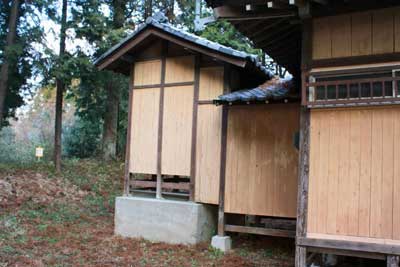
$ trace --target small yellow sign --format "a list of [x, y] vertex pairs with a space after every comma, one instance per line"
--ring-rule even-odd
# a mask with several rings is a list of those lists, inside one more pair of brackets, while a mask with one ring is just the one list
[[39, 147], [36, 148], [36, 152], [35, 154], [38, 159], [42, 158], [43, 157], [43, 153], [44, 149], [43, 148], [39, 146]]

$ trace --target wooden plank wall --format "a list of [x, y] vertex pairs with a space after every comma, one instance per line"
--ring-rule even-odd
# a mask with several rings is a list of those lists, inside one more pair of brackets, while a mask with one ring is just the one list
[[[196, 154], [196, 171], [195, 200], [198, 202], [213, 204], [218, 204], [219, 194], [219, 180], [220, 164], [221, 142], [221, 132], [222, 108], [214, 106], [213, 104], [203, 104], [198, 106], [198, 120], [197, 131]], [[224, 71], [223, 67], [210, 67], [206, 68], [201, 68], [200, 73], [199, 96], [199, 101], [212, 100], [223, 93], [224, 79]]]
[[134, 86], [149, 85], [156, 84], [160, 84], [161, 78], [161, 60], [151, 60], [147, 61], [137, 62], [135, 63], [134, 72]]
[[355, 108], [328, 110], [312, 110], [311, 114], [310, 147], [310, 175], [309, 179], [308, 236], [345, 236], [392, 240], [400, 240], [400, 199], [398, 195], [400, 188], [400, 166], [397, 161], [400, 155], [400, 107], [371, 107], [369, 108]]
[[166, 63], [166, 74], [165, 81], [166, 83], [189, 82], [194, 81], [194, 57], [192, 56], [181, 56], [179, 57], [173, 57], [167, 58]]
[[178, 86], [176, 87], [165, 87], [163, 118], [162, 160], [161, 173], [168, 175], [175, 175], [190, 176], [190, 165], [191, 145], [192, 123], [193, 108], [194, 86]]
[[[193, 109], [194, 85], [166, 86], [170, 83], [194, 82], [194, 56], [181, 56], [179, 57], [170, 57], [166, 59], [166, 66], [164, 94], [164, 101], [162, 104], [162, 109], [160, 112], [160, 88], [134, 88], [133, 93], [130, 160], [129, 169], [131, 173], [157, 174], [157, 142], [160, 129], [159, 126], [159, 117], [161, 113], [163, 118], [162, 133], [161, 172], [166, 175], [173, 175], [190, 176], [190, 166], [191, 144]], [[134, 69], [134, 86], [153, 85], [159, 85], [161, 82], [161, 59], [135, 62]]]
[[225, 198], [225, 212], [232, 213], [286, 217], [296, 218], [296, 211], [298, 156], [298, 152], [293, 143], [293, 136], [299, 129], [299, 114], [300, 106], [296, 104], [275, 104], [277, 105], [243, 106], [231, 107], [229, 111], [228, 124], [227, 156]]
[[130, 164], [130, 172], [132, 173], [155, 174], [157, 170], [157, 145], [158, 129], [159, 107], [159, 102], [160, 88], [153, 88], [149, 89], [141, 89], [133, 90], [132, 103], [132, 117], [131, 121], [132, 125], [131, 132]]
[[313, 60], [326, 59], [346, 57], [372, 55], [400, 52], [400, 8], [390, 8], [378, 10], [335, 16], [319, 18], [313, 19]]
[[[158, 122], [159, 112], [159, 102], [160, 88], [151, 88], [149, 89], [137, 89], [133, 90], [132, 102], [131, 141], [129, 171], [132, 173], [156, 174], [157, 150]], [[161, 77], [161, 60], [150, 60], [152, 61], [136, 62], [134, 70], [134, 86], [140, 85], [159, 84]]]

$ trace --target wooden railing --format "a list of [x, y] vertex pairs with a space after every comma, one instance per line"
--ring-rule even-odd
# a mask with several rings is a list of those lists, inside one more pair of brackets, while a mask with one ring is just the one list
[[357, 105], [370, 104], [400, 104], [400, 97], [399, 86], [400, 77], [375, 77], [359, 79], [350, 79], [323, 81], [309, 81], [314, 78], [311, 76], [303, 75], [304, 80], [302, 92], [302, 104], [311, 107], [321, 107]]

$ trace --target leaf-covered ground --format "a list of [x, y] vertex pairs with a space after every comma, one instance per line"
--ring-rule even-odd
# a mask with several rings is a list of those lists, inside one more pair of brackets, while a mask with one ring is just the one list
[[42, 164], [26, 167], [0, 165], [0, 266], [236, 266], [293, 266], [293, 245], [291, 240], [276, 240], [253, 236], [236, 237], [234, 241], [235, 247], [232, 253], [224, 254], [210, 248], [207, 243], [194, 246], [172, 245], [161, 243], [152, 243], [144, 240], [119, 238], [113, 235], [113, 215], [114, 199], [121, 191], [123, 166], [119, 163], [106, 164], [92, 160], [71, 161], [66, 161], [62, 176], [55, 175], [50, 165]]

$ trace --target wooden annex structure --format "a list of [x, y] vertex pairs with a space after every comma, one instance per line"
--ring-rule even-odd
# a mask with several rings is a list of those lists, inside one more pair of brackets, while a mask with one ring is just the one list
[[[130, 75], [130, 95], [125, 184], [125, 194], [151, 193], [158, 197], [187, 197], [192, 201], [219, 206], [219, 234], [224, 235], [225, 231], [255, 233], [291, 237], [295, 237], [298, 151], [292, 140], [298, 130], [300, 103], [299, 98], [282, 96], [278, 97], [264, 96], [260, 99], [225, 101], [223, 97], [242, 88], [254, 88], [273, 77], [254, 56], [228, 48], [174, 28], [160, 19], [150, 18], [130, 36], [96, 61], [98, 69], [107, 69]], [[250, 227], [244, 226], [243, 219], [245, 215], [257, 216], [257, 222]], [[241, 215], [239, 222], [229, 215]], [[275, 83], [274, 87], [278, 88], [283, 84]], [[287, 227], [275, 229], [283, 224]]]
[[400, 246], [400, 203], [399, 199], [400, 169], [397, 159], [399, 155], [400, 115], [399, 71], [400, 67], [400, 5], [399, 1], [315, 0], [274, 0], [265, 2], [259, 1], [221, 1], [207, 0], [208, 4], [213, 7], [217, 17], [230, 20], [237, 29], [249, 37], [256, 45], [274, 58], [278, 64], [288, 69], [301, 83], [300, 156], [299, 161], [296, 248], [296, 266], [305, 266], [309, 252], [382, 259], [386, 260], [388, 266], [399, 266]]

